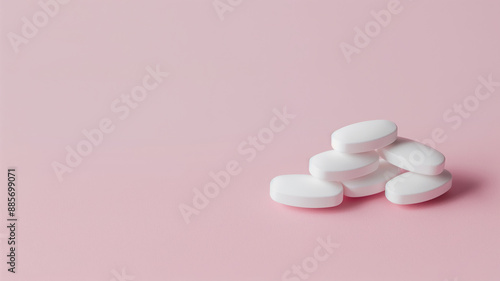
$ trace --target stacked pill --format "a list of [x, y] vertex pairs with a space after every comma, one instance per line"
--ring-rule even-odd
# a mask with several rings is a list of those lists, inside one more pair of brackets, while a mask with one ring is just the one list
[[292, 206], [308, 208], [318, 208], [333, 207], [342, 203], [344, 196], [353, 197], [364, 197], [385, 191], [386, 198], [391, 202], [397, 204], [413, 204], [430, 200], [443, 194], [450, 189], [452, 181], [451, 173], [444, 169], [445, 159], [444, 155], [435, 149], [415, 141], [398, 136], [396, 123], [386, 120], [370, 120], [346, 126], [333, 132], [331, 139], [333, 150], [322, 152], [310, 158], [309, 169], [310, 175], [300, 174], [277, 176], [270, 182], [270, 196], [276, 202]]

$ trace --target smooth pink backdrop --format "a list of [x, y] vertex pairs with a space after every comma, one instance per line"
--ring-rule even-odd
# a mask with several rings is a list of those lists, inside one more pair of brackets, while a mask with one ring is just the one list
[[[30, 17], [40, 9], [38, 1], [0, 1], [0, 122], [1, 170], [14, 165], [18, 170], [17, 274], [7, 273], [4, 218], [0, 229], [2, 254], [0, 272], [3, 280], [31, 281], [36, 280], [64, 281], [119, 280], [112, 274], [123, 269], [136, 280], [282, 280], [283, 273], [313, 254], [317, 239], [329, 237], [341, 246], [309, 276], [308, 280], [383, 281], [487, 281], [500, 279], [500, 159], [500, 86], [455, 130], [442, 114], [474, 93], [480, 76], [492, 75], [494, 81], [500, 81], [500, 1], [401, 1], [402, 11], [348, 63], [339, 46], [343, 42], [353, 44], [355, 26], [360, 28], [373, 19], [369, 11], [385, 9], [389, 1], [243, 1], [220, 19], [211, 1], [77, 1], [70, 1], [15, 54], [8, 38], [9, 32], [21, 33], [22, 17]], [[445, 195], [430, 202], [412, 206], [393, 205], [382, 194], [360, 199], [346, 199], [340, 207], [318, 210], [293, 208], [274, 203], [269, 196], [269, 181], [277, 175], [308, 172], [308, 157], [330, 148], [330, 134], [336, 129], [354, 122], [381, 118], [396, 121], [401, 136], [422, 140], [430, 137], [434, 129], [441, 128], [448, 138], [436, 147], [447, 156], [447, 168], [454, 176], [453, 188]], [[83, 137], [81, 130], [96, 128], [103, 117], [110, 117], [117, 127], [60, 184], [51, 166], [52, 161], [64, 162], [66, 145], [75, 146]], [[178, 204], [191, 204], [194, 188], [202, 189], [210, 181], [209, 172], [222, 170], [231, 159], [240, 162], [243, 171], [187, 225], [182, 218]], [[140, 84], [148, 66], [157, 66], [171, 74], [123, 122], [109, 108], [114, 99]], [[297, 116], [249, 163], [236, 147], [268, 125], [275, 109], [285, 108]], [[6, 178], [2, 177], [0, 204], [2, 216], [6, 216]]]

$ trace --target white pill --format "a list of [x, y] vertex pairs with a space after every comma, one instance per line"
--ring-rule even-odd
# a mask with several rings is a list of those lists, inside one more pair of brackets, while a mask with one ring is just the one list
[[385, 147], [378, 150], [381, 157], [392, 164], [408, 171], [428, 175], [438, 175], [444, 170], [445, 162], [445, 158], [443, 154], [432, 148], [423, 144], [406, 138], [398, 137], [398, 139], [393, 143]]
[[381, 159], [378, 169], [376, 171], [362, 177], [342, 182], [344, 189], [344, 195], [350, 197], [360, 197], [372, 195], [381, 192], [385, 190], [385, 186], [387, 182], [399, 174], [399, 168], [390, 164], [384, 160]]
[[310, 175], [304, 175], [296, 174], [294, 175], [282, 175], [274, 178], [270, 184], [270, 195], [273, 200], [279, 203], [291, 206], [309, 208], [320, 208], [333, 207], [339, 205], [343, 199], [343, 189], [341, 184], [337, 182], [331, 182], [322, 180], [315, 178]]
[[352, 124], [339, 129], [332, 133], [331, 140], [332, 147], [336, 150], [341, 152], [354, 153], [366, 152], [380, 148], [390, 144], [396, 140], [397, 136], [397, 127], [395, 123], [387, 120], [371, 120]]
[[404, 173], [387, 182], [385, 194], [388, 200], [396, 204], [412, 204], [427, 201], [435, 198], [445, 193], [451, 188], [452, 182], [452, 176], [450, 172], [445, 169], [441, 174], [433, 176], [425, 175], [409, 172]]
[[379, 163], [379, 155], [374, 151], [367, 152], [363, 153], [351, 154], [339, 152], [335, 150], [325, 151], [310, 158], [309, 165], [309, 170], [312, 175], [320, 179], [331, 181], [343, 181], [363, 176], [375, 171], [378, 167]]

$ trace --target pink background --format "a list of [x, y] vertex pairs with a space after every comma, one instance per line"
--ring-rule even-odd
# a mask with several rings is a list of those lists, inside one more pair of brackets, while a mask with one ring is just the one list
[[[283, 273], [313, 254], [318, 238], [329, 238], [341, 246], [309, 276], [309, 280], [459, 281], [496, 280], [500, 277], [500, 172], [499, 87], [454, 130], [442, 115], [474, 94], [480, 75], [500, 82], [500, 1], [401, 1], [402, 11], [348, 63], [339, 46], [343, 42], [353, 45], [354, 29], [374, 20], [370, 12], [385, 9], [389, 1], [243, 1], [220, 19], [210, 1], [70, 1], [15, 54], [8, 37], [9, 32], [21, 33], [22, 19], [42, 10], [37, 1], [1, 1], [0, 99], [1, 129], [1, 170], [14, 165], [18, 170], [17, 274], [8, 273], [5, 254], [6, 178], [2, 177], [1, 214], [2, 280], [44, 280], [59, 281], [120, 280], [113, 274], [123, 269], [136, 280], [282, 280]], [[274, 203], [269, 196], [269, 181], [278, 174], [307, 173], [309, 156], [330, 149], [330, 135], [335, 129], [354, 122], [380, 118], [396, 121], [401, 136], [422, 140], [430, 137], [434, 129], [441, 128], [448, 138], [436, 147], [447, 156], [447, 168], [455, 176], [452, 190], [436, 200], [411, 207], [391, 204], [383, 194], [359, 199], [347, 199], [337, 208], [318, 210], [293, 208]], [[64, 162], [65, 148], [84, 140], [81, 130], [96, 128], [103, 117], [112, 119], [117, 128], [60, 183], [51, 166], [52, 161]], [[179, 210], [179, 204], [191, 204], [194, 188], [200, 189], [211, 180], [209, 172], [222, 170], [232, 160], [239, 162], [243, 171], [186, 225]], [[109, 109], [111, 102], [141, 83], [147, 65], [171, 73], [124, 121]], [[237, 146], [269, 125], [274, 109], [285, 108], [297, 116], [250, 162], [238, 151]]]

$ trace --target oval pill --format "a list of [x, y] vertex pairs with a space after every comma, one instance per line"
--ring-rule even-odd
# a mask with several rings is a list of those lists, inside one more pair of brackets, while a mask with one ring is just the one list
[[367, 196], [379, 193], [385, 190], [385, 186], [387, 182], [399, 174], [399, 168], [390, 164], [381, 158], [378, 169], [376, 171], [364, 176], [350, 180], [342, 182], [344, 189], [344, 195], [350, 197], [360, 197]]
[[397, 126], [394, 122], [387, 120], [370, 120], [349, 125], [334, 131], [331, 136], [331, 142], [333, 149], [341, 152], [352, 153], [357, 153], [366, 152], [387, 146], [397, 139]]
[[391, 164], [411, 172], [427, 175], [437, 175], [443, 172], [445, 164], [445, 158], [443, 154], [432, 148], [423, 144], [406, 138], [398, 137], [396, 141], [389, 145], [378, 150], [379, 155]]
[[353, 154], [344, 153], [333, 150], [320, 153], [310, 158], [309, 165], [309, 171], [313, 176], [323, 180], [332, 181], [343, 181], [363, 176], [375, 171], [378, 167], [379, 163], [379, 156], [375, 151]]
[[279, 203], [291, 206], [309, 208], [320, 208], [333, 207], [339, 205], [343, 199], [343, 188], [341, 184], [337, 182], [330, 182], [315, 178], [310, 175], [305, 175], [296, 174], [292, 175], [283, 175], [275, 177], [270, 184], [270, 195], [273, 200]]
[[410, 172], [407, 172], [400, 175], [387, 182], [385, 194], [388, 200], [396, 204], [413, 204], [427, 201], [435, 198], [445, 193], [451, 188], [452, 182], [452, 176], [450, 172], [445, 169], [441, 174], [432, 176], [419, 174]]

